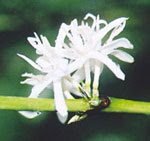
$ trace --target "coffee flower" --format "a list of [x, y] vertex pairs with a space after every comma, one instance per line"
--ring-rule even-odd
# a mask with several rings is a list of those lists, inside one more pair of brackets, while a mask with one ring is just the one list
[[[99, 15], [95, 16], [91, 14], [87, 14], [81, 24], [75, 19], [67, 26], [64, 22], [61, 26], [57, 38], [55, 42], [55, 47], [52, 47], [48, 41], [47, 38], [41, 35], [40, 39], [35, 32], [35, 37], [29, 37], [28, 40], [32, 46], [36, 49], [36, 52], [39, 56], [35, 62], [23, 55], [17, 54], [22, 58], [29, 63], [32, 67], [42, 73], [37, 75], [30, 73], [26, 73], [21, 76], [25, 77], [29, 77], [24, 81], [20, 83], [24, 84], [28, 84], [33, 86], [31, 91], [30, 98], [38, 98], [40, 94], [44, 89], [49, 87], [53, 89], [54, 93], [54, 97], [55, 105], [57, 113], [59, 119], [63, 124], [67, 119], [68, 114], [67, 107], [65, 103], [65, 98], [70, 99], [74, 98], [73, 95], [82, 96], [86, 99], [87, 97], [89, 103], [93, 106], [98, 106], [99, 102], [99, 94], [98, 89], [100, 76], [103, 70], [104, 65], [108, 67], [114, 74], [118, 79], [125, 80], [125, 75], [120, 68], [120, 66], [110, 59], [110, 54], [122, 61], [130, 63], [134, 61], [133, 57], [124, 51], [120, 50], [120, 48], [133, 49], [133, 45], [125, 38], [113, 39], [122, 32], [125, 26], [127, 18], [123, 17], [117, 19], [109, 23], [102, 19], [100, 19]], [[40, 114], [39, 112], [35, 112], [21, 111], [20, 113], [29, 118], [32, 118]], [[93, 86], [91, 91], [91, 72], [95, 73], [94, 74]], [[92, 23], [91, 25], [85, 20], [92, 19]]]
[[[61, 51], [56, 48], [51, 46], [46, 37], [45, 37], [41, 35], [41, 41], [40, 39], [35, 32], [35, 37], [29, 37], [28, 40], [32, 46], [36, 49], [36, 54], [40, 55], [35, 62], [34, 62], [25, 56], [23, 55], [17, 54], [26, 61], [34, 68], [43, 73], [39, 75], [35, 75], [30, 73], [26, 73], [21, 76], [25, 77], [29, 77], [24, 81], [20, 83], [24, 84], [28, 84], [33, 86], [31, 93], [29, 97], [32, 98], [38, 98], [41, 92], [47, 87], [52, 87], [54, 92], [55, 108], [56, 106], [57, 114], [59, 119], [63, 124], [66, 120], [68, 115], [67, 110], [67, 106], [66, 106], [64, 98], [69, 98], [67, 99], [73, 98], [70, 93], [70, 91], [71, 91], [75, 92], [73, 93], [80, 96], [82, 95], [74, 89], [72, 89], [73, 87], [71, 83], [73, 82], [72, 78], [70, 76], [70, 72], [68, 72], [68, 65], [69, 67], [68, 59], [65, 59], [62, 55]], [[35, 112], [21, 111], [20, 113], [29, 118], [33, 118], [41, 113]], [[71, 87], [69, 92], [68, 87]]]
[[[120, 48], [131, 49], [133, 49], [133, 45], [125, 38], [113, 39], [121, 32], [122, 32], [125, 26], [127, 18], [123, 17], [117, 19], [109, 23], [108, 23], [104, 20], [100, 19], [99, 15], [95, 16], [91, 14], [87, 14], [84, 19], [85, 20], [86, 20], [91, 17], [92, 21], [92, 25], [89, 25], [89, 23], [84, 21], [82, 21], [81, 25], [79, 24], [78, 23], [76, 19], [73, 20], [70, 25], [62, 24], [58, 37], [56, 41], [61, 41], [61, 45], [63, 42], [63, 46], [61, 46], [64, 50], [64, 56], [72, 61], [72, 66], [70, 67], [71, 71], [79, 70], [81, 74], [82, 74], [85, 79], [85, 85], [89, 86], [91, 81], [90, 78], [90, 72], [92, 71], [94, 72], [94, 76], [93, 89], [97, 90], [98, 87], [99, 77], [103, 69], [103, 65], [105, 65], [113, 72], [116, 77], [123, 80], [125, 79], [125, 75], [124, 74], [121, 70], [119, 66], [119, 65], [112, 61], [112, 59], [108, 56], [110, 55], [114, 56], [120, 60], [126, 62], [131, 63], [134, 61], [133, 57], [124, 51], [120, 50]], [[108, 39], [105, 35], [109, 35]], [[60, 42], [57, 42], [59, 47]], [[57, 43], [56, 46], [57, 48]]]

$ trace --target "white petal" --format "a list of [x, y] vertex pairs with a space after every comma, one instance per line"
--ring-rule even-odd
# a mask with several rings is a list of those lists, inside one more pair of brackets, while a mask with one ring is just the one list
[[130, 63], [133, 63], [134, 62], [134, 58], [132, 56], [125, 52], [121, 50], [115, 50], [110, 54], [113, 55], [122, 61]]
[[39, 65], [38, 65], [30, 59], [23, 55], [19, 54], [17, 54], [18, 56], [22, 58], [26, 61], [32, 66], [36, 69], [40, 71], [42, 71], [42, 70]]
[[108, 43], [103, 46], [101, 46], [103, 47], [98, 50], [104, 53], [108, 54], [112, 52], [114, 52], [112, 51], [120, 47], [121, 47], [129, 49], [133, 49], [133, 45], [130, 43], [128, 39], [124, 38], [119, 38], [121, 39], [117, 39], [112, 41]]
[[32, 46], [36, 49], [36, 53], [41, 55], [42, 54], [47, 54], [49, 49], [50, 49], [51, 46], [49, 42], [45, 36], [41, 35], [40, 34], [40, 39], [36, 33], [34, 33], [35, 37], [28, 37], [27, 39]]
[[33, 77], [36, 76], [31, 73], [25, 73], [20, 76], [25, 77]]
[[43, 46], [41, 41], [37, 34], [34, 32], [35, 37], [28, 37], [27, 39], [30, 44], [36, 49], [36, 53], [38, 54], [42, 54], [43, 52]]
[[94, 66], [94, 77], [93, 84], [93, 88], [96, 87], [94, 88], [98, 87], [99, 81], [100, 76], [103, 70], [103, 67], [104, 65], [96, 60], [95, 59]]
[[20, 82], [22, 84], [24, 84], [35, 85], [39, 82], [38, 81], [32, 78], [29, 78], [25, 80]]
[[85, 78], [84, 70], [83, 66], [82, 68], [77, 70], [72, 76], [73, 80], [74, 80], [79, 83]]
[[31, 73], [25, 73], [21, 75], [23, 76], [21, 77], [31, 77], [27, 79], [26, 80], [21, 82], [21, 84], [24, 84], [35, 85], [41, 81], [42, 81], [47, 78], [46, 77], [45, 75], [34, 75]]
[[32, 46], [37, 49], [39, 49], [37, 47], [42, 45], [41, 41], [37, 34], [34, 32], [35, 37], [28, 37], [27, 39]]
[[48, 62], [48, 58], [47, 60], [45, 56], [41, 56], [37, 58], [36, 63], [43, 68], [46, 68], [50, 66], [50, 62]]
[[113, 38], [122, 32], [126, 24], [126, 19], [123, 23], [116, 27], [115, 27], [110, 36], [108, 40], [106, 41], [108, 42], [113, 40]]
[[64, 23], [62, 23], [61, 27], [60, 27], [58, 35], [56, 40], [55, 41], [55, 45], [56, 43], [55, 47], [58, 48], [62, 48], [64, 40], [65, 40], [66, 35], [70, 29], [70, 26], [69, 26]]
[[78, 57], [78, 53], [72, 48], [66, 48], [68, 49], [63, 49], [62, 52], [63, 57], [68, 58], [72, 60], [76, 59]]
[[29, 97], [32, 98], [38, 98], [40, 93], [53, 81], [50, 79], [46, 80], [38, 81], [40, 82], [33, 86], [33, 87], [31, 91], [31, 93]]
[[68, 71], [70, 73], [74, 72], [75, 70], [80, 69], [88, 58], [86, 57], [82, 57], [81, 59], [81, 57], [75, 60], [75, 61], [68, 65], [70, 66], [67, 68], [69, 68]]
[[93, 14], [89, 13], [88, 12], [84, 18], [84, 20], [87, 20], [89, 17], [93, 19], [94, 20], [95, 20], [95, 16]]
[[117, 65], [108, 57], [107, 56], [97, 52], [96, 52], [92, 54], [91, 53], [91, 58], [98, 60], [104, 64], [115, 74], [117, 78], [124, 80], [125, 79], [125, 75], [124, 74], [121, 70], [119, 65]]
[[75, 81], [74, 83], [74, 80], [70, 81], [64, 80], [65, 87], [68, 89], [66, 90], [68, 90], [75, 95], [78, 96], [82, 97], [81, 93], [76, 89], [78, 87], [75, 85], [76, 83], [79, 84]]
[[80, 97], [84, 97], [83, 96], [78, 90], [73, 87], [69, 90], [69, 91], [75, 95]]
[[79, 26], [77, 24], [77, 20], [76, 19], [72, 21], [70, 26], [71, 28], [71, 33], [70, 37], [68, 33], [67, 35], [72, 44], [76, 46], [74, 47], [79, 50], [83, 47], [83, 38], [82, 34], [80, 34], [79, 30]]
[[91, 73], [90, 65], [89, 61], [87, 61], [84, 63], [85, 77], [85, 85], [89, 84], [88, 85], [91, 83], [91, 75], [90, 71]]
[[36, 117], [40, 115], [42, 113], [40, 112], [25, 111], [19, 111], [19, 113], [27, 118], [31, 119]]
[[84, 17], [84, 20], [87, 20], [89, 17], [92, 18], [93, 22], [91, 29], [92, 27], [93, 31], [96, 26], [96, 30], [99, 30], [100, 26], [100, 24], [102, 24], [106, 25], [108, 23], [106, 21], [101, 19], [101, 21], [98, 14], [97, 17], [90, 13], [89, 13], [85, 15], [87, 16]]
[[51, 46], [48, 40], [45, 36], [41, 35], [40, 36], [44, 47], [48, 48], [51, 47]]
[[101, 19], [101, 20], [98, 21], [98, 24], [102, 24], [107, 25], [107, 21]]
[[74, 98], [70, 93], [68, 90], [64, 90], [64, 94], [66, 99], [74, 99]]
[[116, 19], [108, 24], [103, 28], [99, 31], [99, 38], [101, 39], [110, 31], [114, 28], [117, 27], [127, 20], [129, 18], [122, 17], [117, 19]]
[[[51, 80], [47, 80], [49, 81], [46, 81], [39, 83], [34, 86], [33, 87], [30, 95], [29, 98], [38, 98], [39, 94], [50, 84]], [[28, 118], [33, 118], [41, 114], [40, 112], [25, 111], [19, 111], [19, 113]]]
[[65, 123], [67, 119], [68, 115], [67, 108], [63, 94], [62, 90], [61, 81], [62, 80], [58, 80], [53, 82], [54, 92], [54, 97], [55, 105], [57, 113], [58, 119], [59, 119], [61, 123]]

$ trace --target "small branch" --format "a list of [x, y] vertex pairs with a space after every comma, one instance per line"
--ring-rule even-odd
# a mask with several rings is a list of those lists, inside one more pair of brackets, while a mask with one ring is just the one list
[[[36, 99], [31, 98], [15, 97], [10, 97], [0, 96], [0, 109], [3, 110], [13, 110], [20, 111], [24, 110], [35, 111], [55, 111], [54, 99], [41, 99], [40, 98]], [[109, 107], [105, 109], [104, 109], [101, 111], [108, 112], [115, 112], [130, 113], [149, 114], [150, 114], [150, 102], [144, 102], [128, 100], [116, 98], [111, 97], [111, 103]], [[89, 104], [82, 99], [67, 99], [66, 102], [68, 109], [68, 111], [73, 112], [90, 110], [91, 108]]]
[[115, 98], [111, 97], [111, 105], [103, 111], [108, 112], [117, 112], [130, 113], [145, 114], [150, 114], [150, 102], [146, 102], [136, 101], [123, 99]]
[[[15, 110], [20, 111], [24, 110], [35, 111], [55, 111], [55, 108], [54, 99], [47, 99], [37, 98], [39, 99], [32, 98], [16, 97], [10, 97], [0, 96], [0, 109], [3, 110]], [[90, 105], [88, 103], [81, 99], [70, 99], [65, 101], [68, 107], [68, 111], [84, 111], [90, 109]]]

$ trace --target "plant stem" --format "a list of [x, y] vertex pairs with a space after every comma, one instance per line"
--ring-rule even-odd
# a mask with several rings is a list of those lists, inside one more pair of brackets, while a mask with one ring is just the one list
[[[0, 96], [0, 109], [3, 110], [13, 110], [20, 111], [24, 110], [35, 111], [55, 111], [54, 99], [41, 99], [40, 98], [36, 99], [31, 98], [15, 97], [10, 97]], [[145, 102], [129, 100], [122, 99], [116, 98], [110, 97], [111, 102], [110, 106], [102, 110], [102, 111], [107, 112], [113, 112], [130, 113], [149, 114], [150, 114], [150, 102]], [[68, 111], [72, 112], [85, 111], [90, 110], [91, 108], [89, 104], [85, 101], [82, 99], [67, 99], [66, 102], [68, 109]]]

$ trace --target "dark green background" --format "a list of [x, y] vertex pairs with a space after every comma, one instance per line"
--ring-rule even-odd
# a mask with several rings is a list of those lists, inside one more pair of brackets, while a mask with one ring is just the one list
[[[26, 97], [30, 94], [31, 87], [27, 85], [20, 85], [19, 82], [25, 79], [21, 78], [21, 74], [25, 72], [34, 72], [33, 68], [15, 54], [18, 53], [24, 54], [35, 60], [36, 57], [35, 51], [29, 44], [26, 39], [29, 36], [33, 36], [33, 32], [47, 36], [47, 37], [53, 46], [60, 26], [62, 22], [69, 24], [72, 19], [77, 18], [80, 22], [87, 13], [90, 12], [96, 15], [100, 13], [101, 17], [109, 22], [116, 18], [124, 16], [125, 17], [129, 17], [125, 30], [117, 37], [126, 37], [131, 41], [135, 48], [129, 51], [135, 58], [135, 64], [127, 64], [120, 61], [116, 60], [121, 66], [122, 70], [126, 73], [126, 80], [124, 81], [119, 80], [113, 75], [111, 71], [105, 68], [101, 78], [100, 90], [102, 94], [122, 98], [146, 101], [150, 101], [150, 41], [149, 43], [150, 37], [150, 0], [126, 0], [122, 1], [118, 0], [28, 0], [24, 1], [18, 0], [0, 0], [0, 95], [11, 96], [22, 96]], [[150, 127], [150, 117], [145, 115], [106, 113], [101, 113], [98, 115], [77, 123], [70, 125], [63, 125], [58, 121], [54, 112], [48, 113], [44, 113], [40, 116], [32, 120], [26, 119], [14, 111], [0, 111], [0, 141], [53, 141], [57, 140], [66, 141], [66, 140], [73, 141], [149, 141], [150, 137], [149, 133]]]

